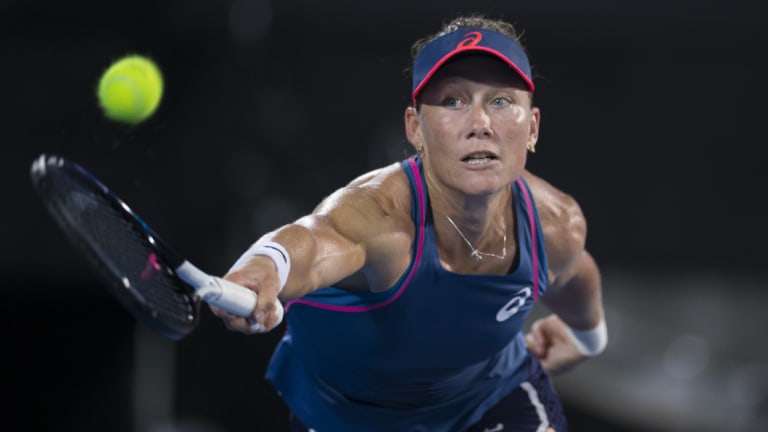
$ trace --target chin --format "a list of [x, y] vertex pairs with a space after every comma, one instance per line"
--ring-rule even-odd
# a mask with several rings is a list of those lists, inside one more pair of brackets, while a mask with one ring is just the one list
[[484, 181], [482, 182], [474, 182], [461, 188], [463, 192], [469, 195], [473, 195], [482, 196], [491, 195], [498, 192], [502, 190], [512, 182], [507, 183], [500, 181], [494, 181], [492, 182]]

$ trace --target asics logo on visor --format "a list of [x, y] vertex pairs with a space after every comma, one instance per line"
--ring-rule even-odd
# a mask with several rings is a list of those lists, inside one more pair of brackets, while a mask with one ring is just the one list
[[456, 47], [457, 49], [471, 47], [477, 45], [481, 41], [483, 37], [482, 33], [475, 31], [466, 34], [467, 38], [459, 42]]

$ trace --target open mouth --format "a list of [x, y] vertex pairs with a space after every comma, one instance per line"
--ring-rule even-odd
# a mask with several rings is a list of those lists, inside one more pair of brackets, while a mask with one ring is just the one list
[[487, 163], [497, 159], [497, 156], [489, 152], [475, 152], [477, 153], [472, 153], [463, 158], [462, 157], [462, 161], [467, 163], [471, 165], [477, 165]]

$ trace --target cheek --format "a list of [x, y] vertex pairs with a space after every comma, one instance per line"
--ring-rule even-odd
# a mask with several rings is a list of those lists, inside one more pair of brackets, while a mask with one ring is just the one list
[[530, 111], [525, 109], [521, 105], [512, 106], [507, 114], [508, 118], [507, 120], [511, 126], [516, 127], [520, 127], [527, 124], [529, 120], [530, 115]]
[[505, 123], [507, 127], [506, 131], [510, 139], [514, 140], [515, 142], [522, 141], [523, 145], [526, 146], [529, 136], [532, 118], [532, 114], [531, 111], [519, 106], [517, 106], [508, 113]]
[[427, 123], [423, 129], [423, 136], [426, 145], [431, 146], [438, 144], [441, 146], [445, 146], [449, 142], [448, 137], [452, 136], [452, 126], [451, 122], [441, 120], [437, 121], [433, 119]]

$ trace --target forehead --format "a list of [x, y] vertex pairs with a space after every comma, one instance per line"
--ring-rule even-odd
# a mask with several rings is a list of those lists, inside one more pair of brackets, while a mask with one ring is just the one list
[[479, 54], [467, 54], [451, 60], [438, 69], [424, 90], [435, 88], [442, 84], [464, 80], [500, 87], [510, 87], [527, 91], [528, 87], [516, 71], [503, 61], [494, 56]]

